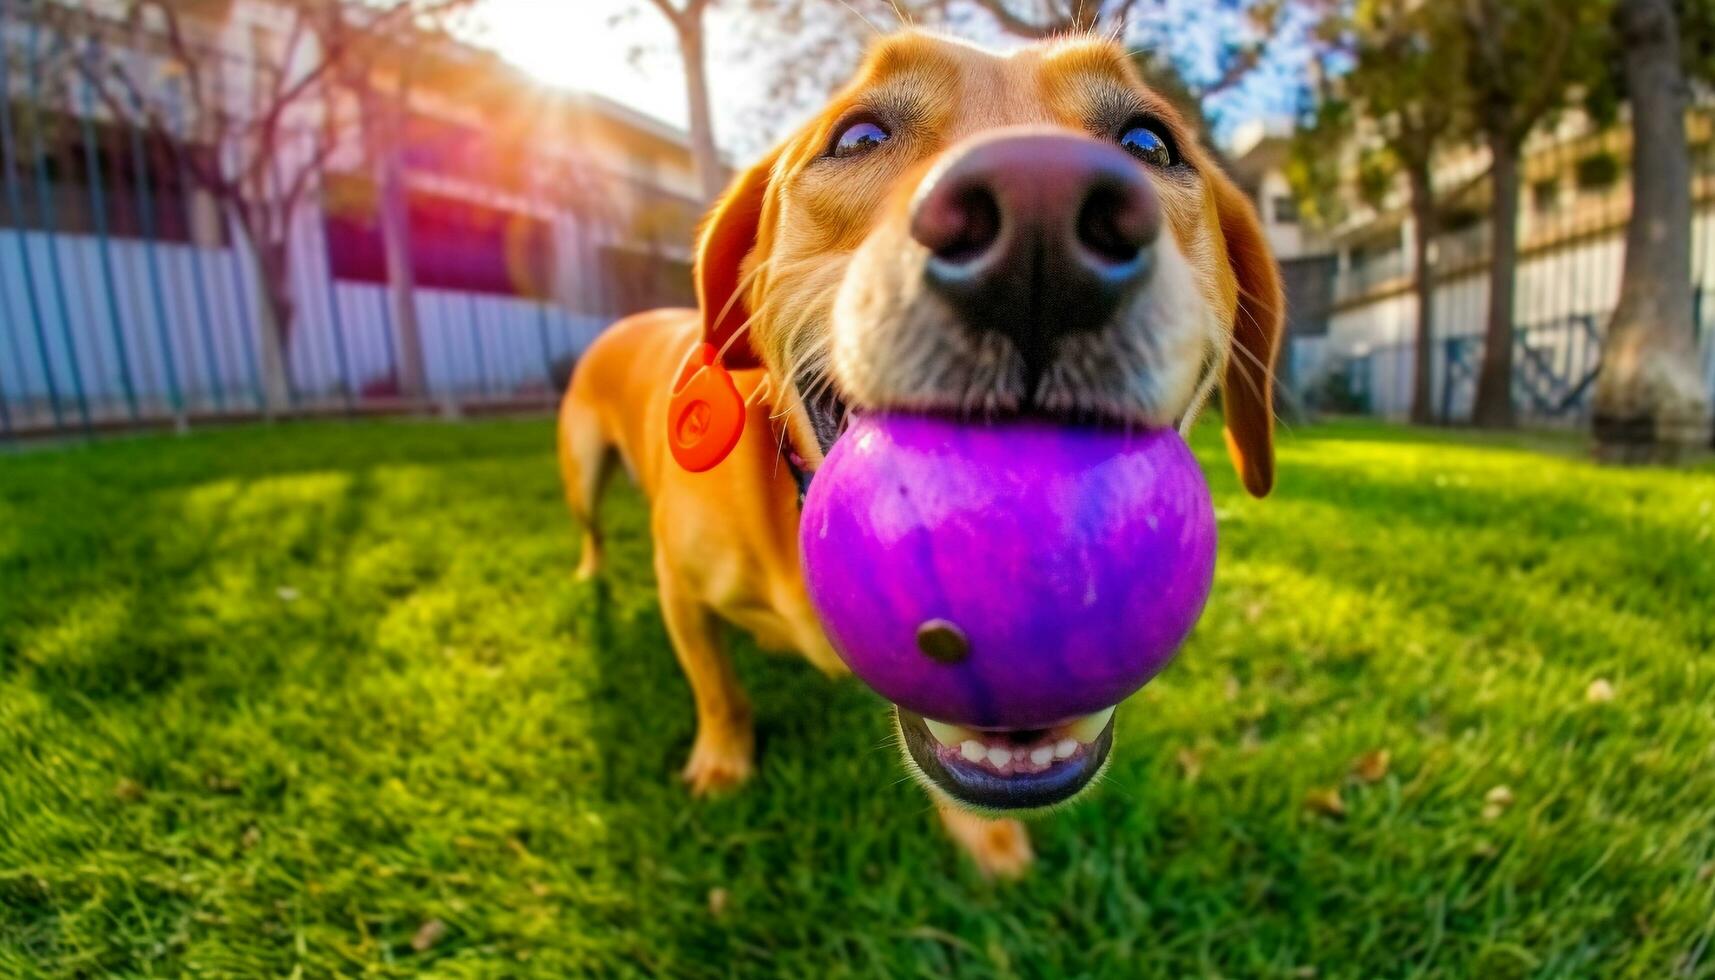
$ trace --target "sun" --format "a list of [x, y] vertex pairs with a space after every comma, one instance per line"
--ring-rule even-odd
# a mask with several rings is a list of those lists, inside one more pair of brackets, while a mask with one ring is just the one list
[[611, 4], [603, 2], [567, 2], [563, 0], [485, 0], [473, 10], [474, 39], [547, 84], [557, 87], [584, 90], [598, 89], [617, 75], [635, 75], [627, 60], [628, 40], [617, 36], [621, 32], [610, 25]]
[[[552, 88], [598, 94], [682, 130], [687, 122], [685, 78], [671, 26], [650, 4], [625, 0], [477, 0], [466, 16], [460, 33]], [[707, 65], [714, 102], [717, 132], [736, 132], [747, 124], [742, 114], [749, 95], [767, 90], [761, 63], [734, 57], [726, 44], [737, 23], [716, 8], [704, 23], [709, 45]], [[634, 50], [645, 55], [634, 63]]]

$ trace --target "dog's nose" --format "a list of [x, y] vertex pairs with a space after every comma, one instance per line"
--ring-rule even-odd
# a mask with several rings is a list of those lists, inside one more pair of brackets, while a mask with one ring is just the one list
[[1033, 379], [1053, 357], [1055, 340], [1068, 333], [1098, 329], [1151, 271], [1151, 247], [1160, 232], [1160, 206], [1143, 165], [1116, 145], [1069, 133], [1036, 131], [1002, 132], [975, 140], [958, 151], [927, 177], [912, 205], [912, 237], [929, 250], [927, 284], [947, 300], [970, 329], [999, 331], [1013, 339]]

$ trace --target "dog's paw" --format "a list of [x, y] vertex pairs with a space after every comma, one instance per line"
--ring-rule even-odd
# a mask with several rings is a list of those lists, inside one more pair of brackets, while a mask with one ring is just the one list
[[681, 775], [695, 796], [704, 796], [735, 788], [750, 778], [754, 771], [752, 746], [748, 742], [737, 740], [718, 740], [698, 738], [693, 746], [690, 758]]
[[985, 877], [1003, 879], [1017, 879], [1027, 871], [1034, 858], [1026, 827], [1017, 820], [982, 817], [944, 804], [940, 809], [941, 818], [951, 837], [970, 857]]

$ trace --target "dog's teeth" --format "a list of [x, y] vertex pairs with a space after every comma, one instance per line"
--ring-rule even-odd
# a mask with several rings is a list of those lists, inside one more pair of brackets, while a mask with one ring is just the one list
[[924, 718], [925, 725], [937, 741], [948, 747], [957, 747], [974, 735], [971, 731], [962, 727]]
[[986, 757], [987, 751], [981, 742], [974, 739], [967, 739], [961, 743], [959, 747], [961, 756], [968, 762], [977, 763]]
[[1045, 745], [1032, 750], [1029, 756], [1031, 764], [1038, 766], [1046, 766], [1055, 758], [1055, 746]]
[[1077, 750], [1080, 743], [1075, 739], [1068, 737], [1060, 740], [1053, 746], [1052, 751], [1055, 758], [1060, 759], [1070, 758]]
[[1111, 707], [1088, 715], [1072, 723], [1068, 729], [1069, 735], [1081, 743], [1088, 744], [1098, 738], [1107, 725], [1115, 709]]
[[1006, 766], [1012, 759], [1012, 753], [1003, 747], [995, 746], [987, 749], [987, 758], [991, 766], [998, 769]]

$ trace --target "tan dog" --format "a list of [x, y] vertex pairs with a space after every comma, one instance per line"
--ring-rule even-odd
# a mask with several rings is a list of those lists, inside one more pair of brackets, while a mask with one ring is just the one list
[[[716, 638], [721, 619], [751, 632], [764, 647], [796, 650], [830, 675], [844, 670], [812, 610], [798, 566], [798, 490], [782, 453], [812, 472], [841, 430], [846, 407], [921, 409], [981, 414], [1021, 411], [1159, 427], [1183, 422], [1221, 382], [1229, 448], [1247, 489], [1260, 497], [1273, 485], [1271, 371], [1283, 310], [1278, 274], [1249, 202], [1221, 173], [1168, 103], [1144, 86], [1119, 46], [1094, 38], [1061, 39], [1002, 55], [939, 36], [911, 31], [878, 42], [856, 79], [815, 119], [737, 178], [702, 230], [697, 265], [700, 311], [659, 310], [626, 318], [602, 335], [579, 364], [561, 410], [560, 456], [570, 509], [585, 528], [581, 575], [599, 569], [601, 536], [592, 519], [613, 449], [650, 499], [661, 606], [670, 637], [694, 694], [698, 730], [684, 776], [696, 794], [736, 785], [753, 771], [752, 711]], [[708, 472], [688, 473], [668, 453], [668, 400], [681, 367], [702, 340], [731, 344], [725, 357], [750, 407], [735, 451]], [[944, 786], [936, 794], [944, 823], [987, 873], [1016, 874], [1030, 861], [1029, 841], [1017, 821], [977, 816]], [[1056, 734], [1111, 745], [1111, 709]]]

